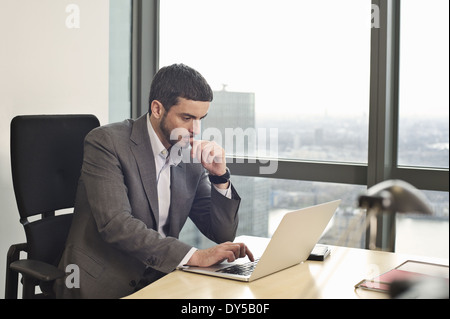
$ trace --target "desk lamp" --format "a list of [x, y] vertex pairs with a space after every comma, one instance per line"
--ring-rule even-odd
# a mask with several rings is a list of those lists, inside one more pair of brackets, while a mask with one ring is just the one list
[[399, 180], [387, 180], [375, 185], [368, 189], [367, 194], [359, 196], [359, 207], [367, 209], [367, 217], [369, 220], [370, 233], [369, 231], [369, 249], [376, 249], [377, 216], [381, 213], [385, 212], [391, 214], [400, 213], [415, 212], [423, 214], [432, 214], [432, 210], [429, 205], [426, 198], [423, 193], [422, 193], [409, 183]]
[[[376, 249], [377, 215], [383, 212], [394, 214], [397, 212], [402, 213], [413, 212], [431, 215], [432, 211], [425, 196], [413, 186], [401, 180], [387, 180], [369, 188], [366, 194], [359, 197], [359, 207], [367, 209], [367, 218], [369, 219], [370, 235], [369, 249]], [[410, 281], [406, 280], [394, 280], [391, 285], [390, 292], [391, 297], [396, 298], [448, 298], [448, 282], [438, 280], [427, 279], [429, 280]]]

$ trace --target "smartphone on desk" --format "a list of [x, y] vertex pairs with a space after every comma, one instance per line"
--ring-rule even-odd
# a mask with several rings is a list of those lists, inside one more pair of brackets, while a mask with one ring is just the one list
[[320, 261], [324, 261], [327, 256], [329, 255], [331, 251], [328, 246], [317, 244], [313, 249], [307, 260]]

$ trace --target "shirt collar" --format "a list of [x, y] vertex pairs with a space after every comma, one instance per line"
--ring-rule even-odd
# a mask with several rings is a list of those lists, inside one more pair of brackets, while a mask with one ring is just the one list
[[[154, 157], [157, 158], [158, 156], [163, 158], [165, 161], [169, 153], [162, 143], [154, 130], [150, 121], [150, 115], [151, 114], [147, 113], [147, 124], [148, 132], [150, 140], [152, 147]], [[169, 161], [170, 165], [176, 166], [181, 162], [182, 158], [182, 149], [176, 145], [171, 147]]]

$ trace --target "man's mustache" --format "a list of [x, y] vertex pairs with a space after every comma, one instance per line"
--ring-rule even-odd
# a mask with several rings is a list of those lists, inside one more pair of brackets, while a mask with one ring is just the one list
[[183, 128], [176, 128], [171, 131], [170, 138], [173, 141], [178, 141], [183, 139], [187, 139], [194, 138], [194, 134], [190, 133], [187, 129]]

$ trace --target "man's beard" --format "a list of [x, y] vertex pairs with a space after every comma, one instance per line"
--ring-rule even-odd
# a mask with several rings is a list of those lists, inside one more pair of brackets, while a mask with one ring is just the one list
[[[164, 114], [159, 126], [164, 138], [165, 138], [167, 142], [171, 145], [171, 147], [177, 144], [181, 148], [185, 147], [189, 145], [189, 139], [190, 135], [188, 131], [187, 130], [182, 128], [176, 129], [176, 128], [172, 130], [167, 126], [166, 119], [166, 114]], [[180, 141], [184, 138], [188, 139], [182, 143]]]

